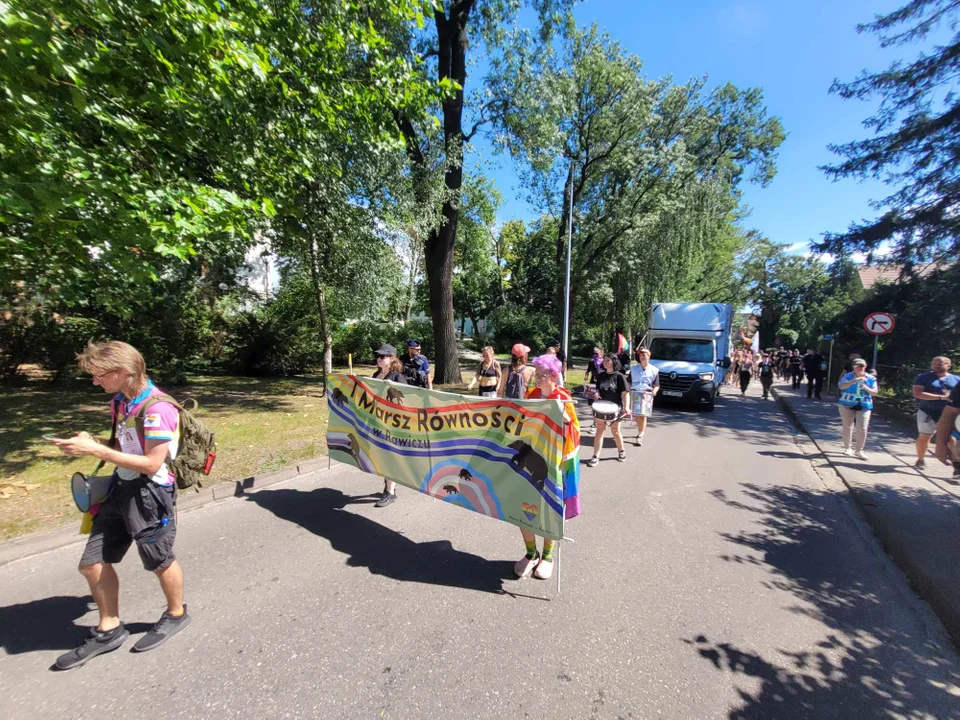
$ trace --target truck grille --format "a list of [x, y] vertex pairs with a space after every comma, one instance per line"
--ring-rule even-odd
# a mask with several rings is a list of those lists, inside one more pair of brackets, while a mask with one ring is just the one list
[[670, 373], [660, 372], [659, 379], [661, 390], [673, 391], [677, 391], [685, 393], [692, 387], [693, 383], [697, 380], [698, 376], [694, 374], [677, 374], [675, 378], [671, 379]]

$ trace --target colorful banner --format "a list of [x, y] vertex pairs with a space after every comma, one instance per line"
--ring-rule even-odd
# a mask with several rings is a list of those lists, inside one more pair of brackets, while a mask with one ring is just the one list
[[329, 410], [327, 441], [330, 457], [373, 474], [383, 476], [438, 499], [525, 528], [547, 538], [559, 539], [563, 536], [564, 496], [561, 464], [563, 449], [563, 410], [560, 401], [468, 397], [350, 375], [333, 374], [328, 378]]

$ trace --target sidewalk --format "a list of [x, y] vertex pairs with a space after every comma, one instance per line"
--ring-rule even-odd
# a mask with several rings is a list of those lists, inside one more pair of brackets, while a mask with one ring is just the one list
[[864, 462], [842, 454], [841, 425], [834, 396], [818, 401], [806, 399], [805, 389], [795, 392], [787, 384], [777, 383], [773, 393], [813, 441], [849, 489], [853, 498], [890, 555], [904, 572], [914, 590], [931, 605], [960, 648], [960, 495], [960, 483], [952, 478], [952, 468], [942, 465], [930, 454], [923, 471], [912, 467], [915, 460], [914, 438], [876, 414], [872, 416], [865, 449], [870, 459]]

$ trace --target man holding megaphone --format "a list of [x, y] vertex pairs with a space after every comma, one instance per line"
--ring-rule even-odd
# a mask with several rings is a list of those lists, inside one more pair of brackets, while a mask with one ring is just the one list
[[79, 569], [87, 580], [101, 619], [83, 644], [56, 659], [56, 667], [63, 670], [78, 667], [98, 655], [118, 649], [130, 635], [119, 618], [119, 580], [113, 565], [121, 560], [134, 542], [144, 568], [155, 573], [166, 598], [167, 608], [153, 628], [134, 645], [133, 650], [139, 652], [156, 648], [190, 622], [183, 600], [183, 572], [172, 551], [176, 534], [176, 483], [170, 464], [176, 456], [180, 434], [178, 409], [168, 402], [149, 400], [162, 392], [147, 378], [145, 360], [135, 348], [123, 342], [113, 341], [100, 344], [90, 343], [78, 359], [81, 368], [92, 375], [94, 383], [113, 396], [111, 440], [103, 444], [84, 431], [69, 439], [51, 439], [68, 457], [90, 456], [117, 466], [109, 494], [99, 506]]

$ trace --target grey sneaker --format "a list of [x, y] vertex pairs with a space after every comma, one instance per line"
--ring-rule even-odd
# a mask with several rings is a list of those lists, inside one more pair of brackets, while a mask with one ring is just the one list
[[595, 467], [599, 462], [599, 458], [598, 456], [594, 456], [585, 464], [589, 467]]
[[59, 670], [66, 670], [81, 666], [97, 655], [103, 654], [118, 649], [125, 641], [129, 637], [129, 633], [121, 622], [118, 627], [108, 632], [102, 632], [93, 627], [90, 631], [90, 637], [81, 645], [57, 658], [54, 666]]
[[643, 436], [637, 436], [635, 439], [635, 443], [634, 441], [635, 446], [639, 447], [643, 445]]
[[625, 450], [621, 450], [618, 454], [618, 461], [623, 463], [626, 459], [626, 454]]
[[374, 505], [375, 508], [382, 508], [387, 506], [391, 504], [398, 499], [396, 493], [384, 493], [380, 500], [377, 501]]
[[925, 468], [926, 464], [925, 462], [925, 458], [920, 458], [915, 462], [914, 467], [921, 469]]
[[162, 644], [180, 630], [190, 624], [191, 618], [187, 612], [187, 606], [183, 605], [184, 610], [182, 615], [175, 617], [165, 611], [159, 620], [132, 648], [132, 652], [142, 652], [154, 649]]

